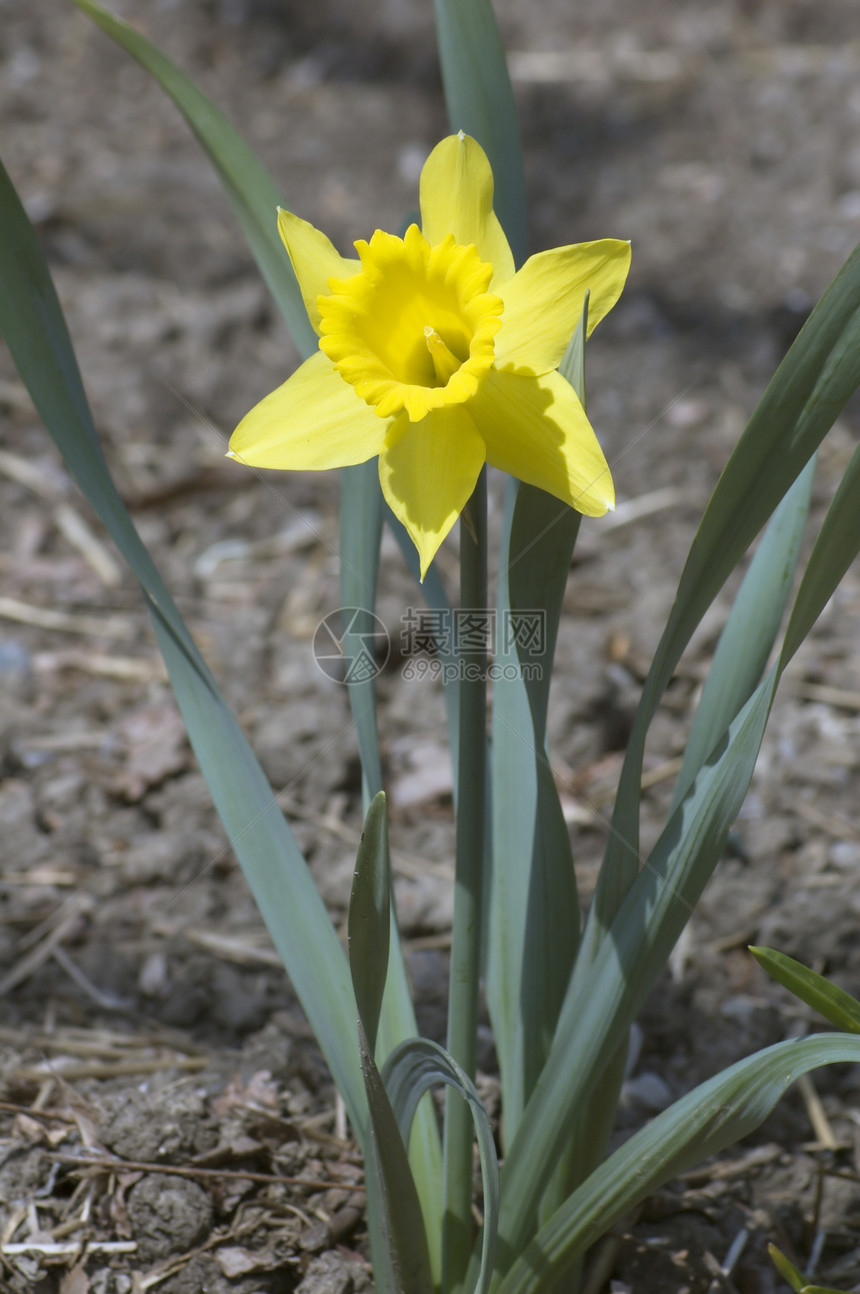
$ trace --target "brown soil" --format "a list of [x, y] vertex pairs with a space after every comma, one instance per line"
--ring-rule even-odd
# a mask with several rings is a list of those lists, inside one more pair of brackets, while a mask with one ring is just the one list
[[[22, 1291], [357, 1294], [371, 1285], [363, 1241], [360, 1157], [343, 1133], [334, 1093], [220, 828], [185, 740], [137, 591], [69, 481], [5, 355], [0, 357], [0, 565], [0, 829], [5, 846], [0, 864], [0, 1289]], [[533, 248], [609, 235], [633, 239], [630, 289], [589, 349], [589, 409], [612, 463], [621, 502], [614, 524], [584, 523], [561, 630], [550, 739], [586, 896], [593, 882], [628, 718], [702, 509], [734, 442], [796, 328], [855, 243], [860, 222], [860, 56], [854, 0], [736, 0], [569, 5], [566, 0], [498, 1], [524, 125]], [[336, 921], [343, 919], [360, 821], [360, 787], [344, 692], [317, 669], [310, 644], [315, 625], [337, 604], [336, 480], [326, 474], [261, 481], [223, 461], [225, 437], [246, 408], [283, 378], [296, 358], [207, 163], [162, 92], [77, 11], [58, 0], [3, 0], [0, 42], [4, 159], [42, 238], [65, 307], [108, 458], [139, 527], [272, 780]], [[623, 1131], [733, 1060], [805, 1027], [805, 1017], [751, 963], [747, 943], [775, 944], [860, 992], [857, 877], [860, 870], [860, 579], [848, 576], [788, 674], [733, 843], [641, 1021], [639, 1065], [624, 1091]], [[424, 156], [447, 128], [433, 54], [432, 5], [404, 0], [369, 6], [265, 0], [128, 0], [120, 7], [205, 87], [258, 149], [294, 207], [340, 243], [403, 222]], [[606, 1259], [614, 1291], [775, 1291], [765, 1245], [773, 1239], [825, 1282], [860, 1290], [859, 1075], [843, 1068], [788, 1096], [755, 1139], [650, 1200]], [[397, 652], [382, 679], [382, 718], [399, 906], [424, 1030], [438, 1037], [443, 1017], [453, 831], [441, 699], [433, 683], [403, 679]], [[670, 792], [658, 769], [678, 754], [703, 673], [730, 602], [721, 596], [701, 629], [654, 727], [645, 831], [653, 834]], [[823, 447], [814, 508], [820, 514], [857, 438], [860, 410], [854, 402]], [[385, 543], [380, 611], [396, 644], [403, 607], [416, 599], [393, 544]], [[742, 1247], [730, 1275], [716, 1275], [736, 1241]], [[454, 543], [438, 559], [453, 583]]]

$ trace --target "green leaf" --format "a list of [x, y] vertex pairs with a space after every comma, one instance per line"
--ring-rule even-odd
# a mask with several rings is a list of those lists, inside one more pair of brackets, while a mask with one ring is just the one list
[[490, 160], [495, 183], [494, 208], [506, 233], [517, 265], [526, 257], [525, 185], [518, 118], [504, 50], [490, 0], [434, 0], [438, 43], [444, 89], [450, 124], [454, 132], [462, 130], [479, 141]]
[[806, 1283], [805, 1279], [801, 1273], [775, 1245], [768, 1244], [768, 1253], [781, 1276], [790, 1284], [791, 1288], [799, 1294], [803, 1290]]
[[673, 814], [622, 903], [593, 963], [578, 961], [559, 1019], [555, 1040], [540, 1080], [504, 1162], [500, 1238], [510, 1256], [520, 1252], [527, 1240], [546, 1177], [567, 1144], [579, 1114], [626, 1037], [627, 1030], [659, 974], [715, 866], [751, 779], [777, 681], [774, 667], [730, 727], [723, 745], [700, 771], [688, 796]]
[[492, 1271], [497, 1231], [499, 1200], [498, 1164], [489, 1120], [472, 1081], [465, 1072], [441, 1046], [427, 1039], [416, 1039], [404, 1043], [389, 1056], [383, 1068], [383, 1078], [402, 1136], [406, 1138], [419, 1101], [431, 1088], [440, 1084], [447, 1085], [461, 1096], [470, 1106], [479, 1148], [484, 1198], [484, 1223], [482, 1231], [480, 1268], [473, 1287], [477, 1294], [486, 1294]]
[[787, 1088], [803, 1074], [823, 1064], [860, 1061], [860, 1040], [855, 1035], [819, 1035], [780, 1043], [743, 1060], [693, 1090], [628, 1140], [564, 1203], [523, 1250], [511, 1249], [507, 1255], [510, 1269], [494, 1288], [495, 1294], [548, 1294], [572, 1267], [579, 1255], [641, 1201], [669, 1180], [729, 1146], [759, 1127]]
[[366, 816], [357, 858], [348, 915], [349, 963], [358, 1011], [371, 1052], [375, 1052], [377, 1031], [388, 969], [390, 928], [390, 870], [386, 797], [382, 791], [372, 801]]
[[[563, 598], [581, 518], [577, 512], [535, 487], [511, 481], [507, 492], [497, 602], [497, 676], [493, 687], [491, 788], [492, 860], [488, 884], [486, 992], [502, 1078], [505, 1142], [510, 1144], [546, 1058], [578, 946], [580, 917], [570, 839], [546, 751], [546, 728], [550, 682]], [[584, 354], [588, 296], [561, 368], [584, 402]]]
[[779, 1272], [797, 1294], [843, 1294], [843, 1292], [830, 1287], [823, 1287], [808, 1283], [805, 1277], [774, 1244], [768, 1244], [768, 1254]]
[[[341, 485], [340, 577], [342, 602], [349, 614], [349, 625], [344, 625], [344, 658], [359, 662], [367, 653], [367, 638], [374, 630], [381, 532], [384, 508], [376, 459], [343, 471]], [[411, 1160], [423, 1209], [433, 1274], [438, 1275], [441, 1269], [441, 1147], [434, 1109], [428, 1100], [417, 1114], [410, 1148]], [[416, 1036], [417, 1028], [394, 905], [390, 904], [390, 933], [386, 941], [388, 965], [377, 1034], [364, 1023], [373, 1045], [383, 1056], [404, 1039]], [[382, 791], [382, 773], [376, 716], [376, 687], [372, 669], [353, 671], [346, 681], [361, 760], [364, 804]]]
[[362, 1066], [370, 1115], [369, 1134], [366, 1152], [366, 1180], [375, 1285], [380, 1294], [433, 1294], [428, 1248], [421, 1207], [406, 1152], [405, 1143], [360, 1021], [359, 1036]]
[[343, 647], [345, 659], [367, 667], [348, 672], [346, 682], [360, 753], [365, 809], [383, 787], [376, 718], [375, 663], [368, 658], [367, 640], [371, 641], [376, 625], [374, 614], [376, 599], [383, 514], [383, 502], [376, 458], [365, 463], [343, 470], [341, 476], [340, 543], [340, 582], [342, 605], [349, 618], [343, 626]]
[[137, 30], [115, 17], [93, 0], [72, 0], [75, 4], [143, 66], [165, 90], [185, 117], [216, 169], [245, 234], [249, 247], [301, 353], [305, 358], [317, 349], [317, 338], [310, 325], [289, 259], [277, 233], [276, 212], [281, 200], [277, 187], [262, 164], [228, 120], [182, 71]]
[[[492, 714], [492, 862], [487, 923], [488, 951], [486, 990], [502, 1076], [506, 1143], [513, 1137], [548, 1050], [578, 945], [579, 911], [570, 841], [546, 752], [546, 725], [549, 685], [562, 600], [580, 520], [578, 513], [534, 487], [511, 481], [504, 524], [497, 605], [497, 648]], [[535, 612], [542, 617], [535, 639], [527, 638]], [[505, 644], [508, 627], [526, 632]]]
[[231, 843], [360, 1135], [366, 1127], [366, 1105], [354, 1039], [354, 1000], [345, 956], [310, 874], [262, 770], [208, 670], [113, 485], [100, 448], [62, 313], [38, 242], [6, 172], [0, 166], [0, 282], [0, 328], [38, 412], [82, 490], [141, 584], [146, 604], [192, 744]]
[[583, 941], [583, 954], [591, 958], [638, 871], [639, 805], [643, 755], [648, 727], [675, 668], [694, 631], [722, 585], [778, 503], [808, 461], [860, 382], [860, 247], [849, 258], [812, 313], [774, 376], [720, 477], [692, 545], [667, 624], [646, 681], [623, 766], [609, 841]]
[[814, 456], [784, 497], [770, 521], [737, 594], [713, 658], [690, 731], [673, 796], [672, 810], [682, 801], [696, 773], [761, 678], [776, 639], [792, 587], [808, 513], [815, 468]]
[[839, 1029], [849, 1032], [860, 1033], [860, 1003], [853, 997], [810, 969], [783, 953], [764, 947], [750, 947], [750, 951], [765, 971], [797, 997], [818, 1012]]
[[558, 369], [574, 389], [584, 409], [587, 405], [585, 375], [585, 346], [587, 335], [587, 325], [590, 296], [590, 288], [585, 293], [581, 315]]
[[860, 446], [855, 451], [834, 495], [810, 555], [792, 610], [781, 656], [781, 669], [785, 666], [807, 635], [845, 573], [860, 551]]
[[856, 506], [860, 451], [852, 459], [822, 525], [797, 596], [780, 658], [734, 719], [723, 740], [703, 765], [686, 797], [671, 816], [656, 845], [624, 897], [592, 960], [579, 956], [560, 1017], [557, 1034], [538, 1089], [528, 1107], [505, 1163], [500, 1233], [512, 1253], [524, 1244], [545, 1177], [573, 1128], [578, 1112], [623, 1040], [625, 1032], [660, 971], [721, 854], [730, 827], [742, 803], [751, 778], [778, 681], [794, 649], [811, 628], [860, 543], [860, 527]]

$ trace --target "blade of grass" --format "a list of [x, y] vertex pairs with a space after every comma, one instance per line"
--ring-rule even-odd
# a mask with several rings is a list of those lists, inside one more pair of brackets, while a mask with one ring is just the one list
[[305, 863], [258, 762], [210, 674], [113, 485], [99, 445], [60, 305], [36, 238], [7, 173], [0, 166], [0, 282], [0, 328], [36, 408], [82, 490], [141, 584], [145, 601], [193, 747], [230, 840], [360, 1135], [366, 1126], [366, 1104], [354, 1041], [354, 1002], [345, 956]]
[[750, 951], [762, 967], [778, 982], [834, 1025], [845, 1032], [860, 1033], [860, 1002], [837, 986], [787, 955], [766, 947], [750, 947]]
[[769, 1255], [780, 1274], [790, 1285], [792, 1290], [799, 1294], [804, 1289], [805, 1279], [799, 1271], [772, 1243], [768, 1248]]

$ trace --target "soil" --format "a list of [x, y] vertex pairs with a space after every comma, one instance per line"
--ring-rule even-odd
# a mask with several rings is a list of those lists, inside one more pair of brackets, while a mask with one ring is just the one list
[[[215, 816], [185, 739], [137, 590], [74, 488], [4, 354], [0, 356], [0, 459], [0, 832], [0, 1290], [74, 1293], [357, 1294], [372, 1287], [363, 1234], [361, 1160], [344, 1127], [331, 1084]], [[589, 411], [613, 466], [620, 506], [611, 523], [583, 523], [560, 634], [550, 741], [585, 897], [593, 884], [629, 718], [701, 511], [738, 434], [804, 317], [856, 242], [860, 225], [860, 57], [855, 0], [648, 0], [573, 6], [564, 0], [498, 0], [526, 142], [532, 249], [608, 235], [633, 240], [630, 288], [589, 347]], [[338, 604], [335, 475], [257, 476], [224, 461], [225, 438], [243, 413], [287, 374], [296, 359], [206, 160], [163, 93], [68, 2], [1, 0], [0, 47], [4, 159], [43, 241], [65, 309], [109, 462], [143, 536], [268, 772], [336, 922], [343, 921], [360, 821], [360, 780], [344, 691], [317, 668], [310, 645], [316, 624]], [[750, 960], [747, 943], [776, 945], [859, 993], [860, 578], [851, 571], [786, 677], [752, 787], [728, 852], [638, 1025], [638, 1062], [625, 1088], [620, 1130], [627, 1131], [720, 1067], [811, 1024]], [[203, 86], [261, 153], [294, 208], [345, 248], [377, 226], [396, 230], [415, 201], [419, 165], [446, 127], [428, 2], [390, 0], [368, 7], [337, 0], [125, 0], [119, 7]], [[773, 1240], [824, 1283], [860, 1290], [860, 1070], [837, 1068], [790, 1094], [755, 1138], [656, 1195], [600, 1252], [592, 1290], [763, 1293], [781, 1288], [765, 1251]], [[453, 820], [441, 696], [430, 680], [405, 679], [395, 650], [380, 685], [398, 901], [424, 1031], [438, 1037], [443, 1023]], [[673, 682], [649, 744], [645, 836], [653, 840], [703, 673], [730, 603], [719, 597]], [[814, 508], [820, 519], [860, 428], [856, 399], [822, 447]], [[386, 539], [379, 611], [395, 644], [414, 590]], [[454, 587], [455, 541], [437, 559]]]

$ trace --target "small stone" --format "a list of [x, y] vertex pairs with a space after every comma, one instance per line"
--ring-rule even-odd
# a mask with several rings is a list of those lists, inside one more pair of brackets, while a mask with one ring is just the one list
[[172, 1252], [186, 1252], [206, 1238], [212, 1226], [213, 1209], [210, 1197], [200, 1186], [185, 1177], [149, 1174], [135, 1184], [128, 1195], [128, 1212], [141, 1257], [148, 1261], [160, 1259]]
[[645, 1072], [625, 1082], [622, 1089], [622, 1101], [629, 1106], [633, 1106], [648, 1113], [657, 1113], [667, 1108], [672, 1102], [673, 1098], [669, 1087], [660, 1076], [652, 1072]]
[[860, 869], [860, 843], [852, 840], [837, 840], [831, 846], [829, 851], [828, 860], [831, 866], [840, 871], [852, 871]]

